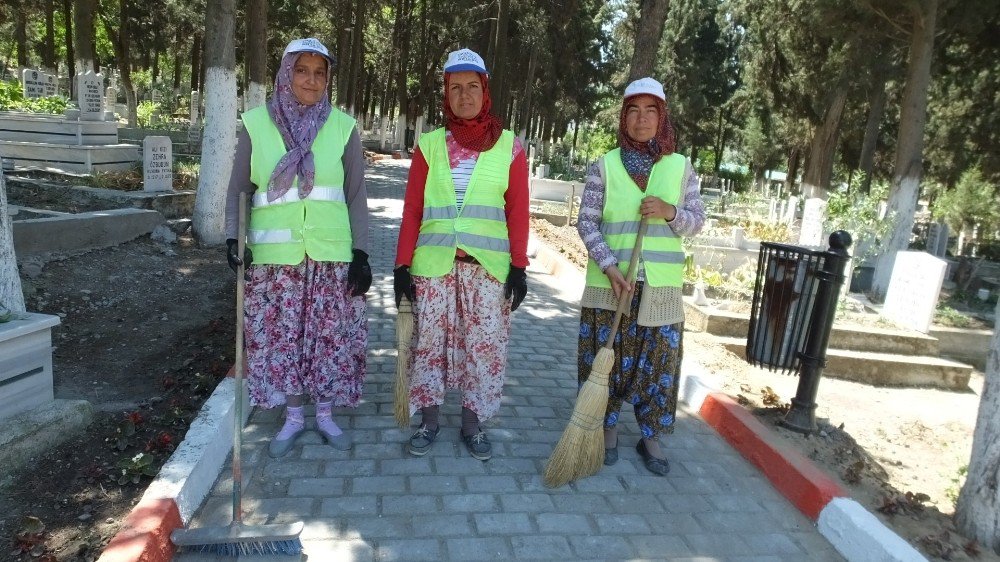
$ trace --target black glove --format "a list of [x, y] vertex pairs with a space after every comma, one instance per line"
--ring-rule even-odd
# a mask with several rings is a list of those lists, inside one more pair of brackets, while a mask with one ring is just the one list
[[411, 302], [415, 302], [415, 288], [409, 268], [406, 264], [393, 269], [394, 281], [395, 302], [398, 309], [404, 294]]
[[516, 310], [526, 295], [527, 293], [527, 281], [525, 268], [517, 267], [511, 265], [505, 287], [505, 298], [509, 299], [513, 299], [511, 305], [511, 311]]
[[353, 258], [349, 266], [348, 273], [347, 282], [353, 296], [360, 296], [365, 294], [371, 286], [372, 280], [372, 274], [371, 269], [368, 263], [368, 254], [363, 251], [357, 249], [353, 249]]
[[238, 273], [239, 267], [242, 263], [245, 268], [245, 280], [249, 281], [250, 277], [248, 269], [252, 263], [253, 256], [249, 247], [245, 246], [242, 260], [238, 255], [238, 241], [235, 239], [226, 239], [227, 251], [227, 260], [229, 265], [233, 271]]

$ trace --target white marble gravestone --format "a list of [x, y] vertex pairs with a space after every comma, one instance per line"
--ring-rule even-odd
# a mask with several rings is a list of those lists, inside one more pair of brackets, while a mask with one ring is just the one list
[[947, 265], [945, 261], [921, 251], [899, 251], [896, 255], [886, 296], [882, 310], [882, 315], [900, 325], [924, 333], [928, 333], [934, 314]]
[[931, 223], [928, 228], [928, 234], [926, 247], [926, 251], [932, 255], [943, 258], [946, 254], [948, 241], [949, 231], [947, 224], [938, 222], [939, 223]]
[[78, 104], [80, 111], [80, 119], [84, 120], [101, 121], [105, 118], [103, 96], [103, 76], [92, 71], [77, 74], [77, 82]]
[[146, 136], [143, 141], [143, 167], [144, 191], [172, 191], [172, 144], [170, 138], [166, 136]]
[[810, 246], [812, 247], [825, 246], [826, 242], [823, 236], [823, 224], [827, 204], [824, 200], [817, 198], [810, 198], [805, 201], [802, 221], [798, 243], [803, 246]]
[[57, 95], [57, 81], [55, 76], [38, 70], [24, 69], [22, 72], [22, 91], [25, 98], [34, 98]]

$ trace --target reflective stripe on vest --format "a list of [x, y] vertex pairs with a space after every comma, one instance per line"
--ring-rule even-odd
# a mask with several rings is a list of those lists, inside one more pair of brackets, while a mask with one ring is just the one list
[[312, 144], [316, 170], [314, 188], [302, 199], [297, 180], [285, 194], [273, 201], [267, 201], [268, 184], [274, 168], [287, 151], [280, 133], [271, 120], [264, 105], [243, 114], [243, 121], [251, 139], [251, 181], [258, 187], [254, 195], [247, 240], [256, 264], [295, 265], [301, 263], [307, 255], [315, 261], [351, 262], [353, 241], [343, 186], [344, 178], [342, 158], [345, 147], [355, 126], [355, 120], [334, 108]]
[[[602, 235], [618, 262], [618, 268], [625, 274], [632, 256], [641, 218], [638, 211], [642, 199], [647, 196], [655, 196], [668, 203], [676, 205], [680, 201], [683, 175], [686, 163], [685, 157], [676, 153], [662, 158], [653, 166], [646, 191], [642, 192], [628, 174], [620, 160], [620, 148], [605, 154], [604, 161], [607, 178], [601, 228]], [[646, 284], [657, 287], [682, 285], [684, 256], [680, 238], [664, 219], [650, 219], [642, 245], [641, 258], [645, 270]], [[608, 288], [610, 283], [607, 277], [593, 260], [589, 260], [586, 277], [588, 286]]]
[[473, 257], [492, 275], [502, 282], [506, 281], [510, 265], [510, 248], [504, 206], [514, 140], [513, 133], [505, 130], [492, 148], [479, 155], [468, 185], [462, 208], [458, 210], [446, 142], [446, 130], [443, 128], [421, 135], [418, 145], [429, 167], [424, 192], [424, 210], [411, 269], [414, 275], [429, 277], [443, 276], [453, 269], [456, 248], [460, 248]]

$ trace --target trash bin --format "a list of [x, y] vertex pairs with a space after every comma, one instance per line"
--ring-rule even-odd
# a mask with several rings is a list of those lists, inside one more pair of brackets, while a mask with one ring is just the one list
[[755, 365], [781, 371], [786, 374], [797, 369], [816, 294], [816, 274], [824, 253], [793, 246], [762, 241], [758, 259], [757, 275], [754, 289], [746, 350], [747, 361]]
[[830, 248], [825, 251], [816, 251], [790, 245], [761, 242], [746, 347], [746, 358], [749, 363], [788, 374], [794, 370], [799, 376], [799, 385], [789, 411], [780, 424], [793, 430], [808, 434], [815, 430], [815, 400], [819, 379], [826, 361], [826, 350], [836, 311], [836, 305], [849, 256], [847, 250], [851, 243], [851, 237], [846, 231], [837, 231], [829, 236]]

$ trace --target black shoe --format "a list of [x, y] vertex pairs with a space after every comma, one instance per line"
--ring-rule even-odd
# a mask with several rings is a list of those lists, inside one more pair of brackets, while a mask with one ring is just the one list
[[664, 476], [671, 470], [667, 460], [658, 458], [651, 455], [646, 448], [643, 440], [640, 439], [635, 448], [643, 460], [646, 468], [651, 472], [660, 476]]
[[604, 448], [604, 459], [603, 464], [607, 466], [613, 465], [618, 461], [619, 457], [617, 446], [610, 448]]
[[407, 451], [414, 456], [423, 456], [429, 451], [440, 430], [440, 426], [430, 431], [425, 425], [421, 425], [415, 433], [411, 437], [407, 446]]
[[485, 461], [491, 459], [491, 445], [485, 433], [481, 429], [473, 435], [466, 435], [462, 434], [462, 439], [470, 453], [472, 457], [478, 460]]

